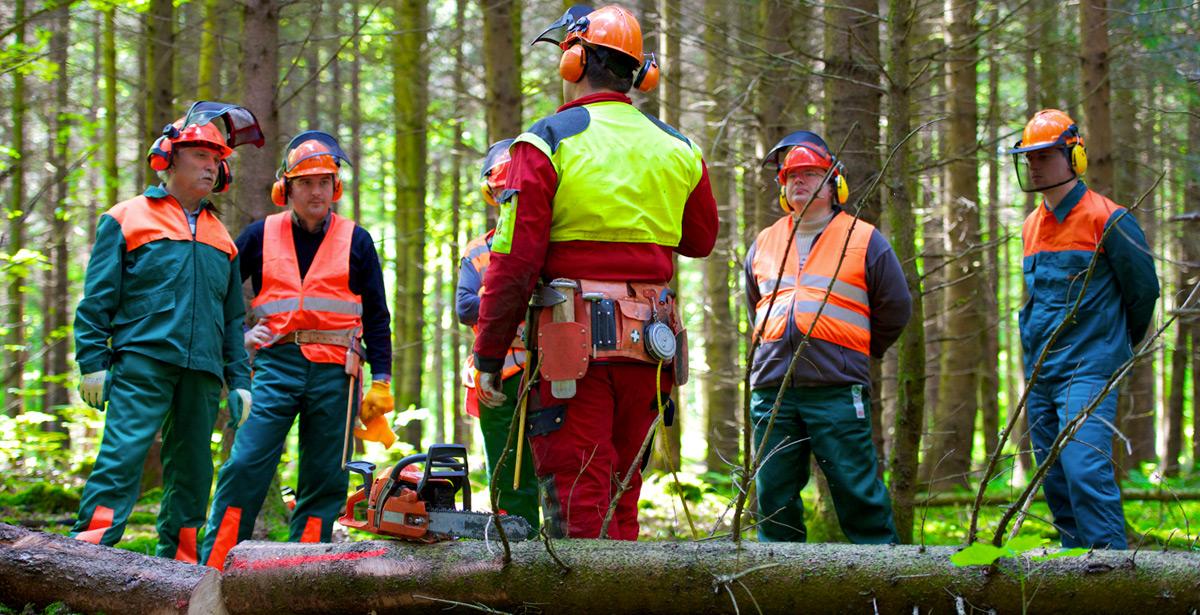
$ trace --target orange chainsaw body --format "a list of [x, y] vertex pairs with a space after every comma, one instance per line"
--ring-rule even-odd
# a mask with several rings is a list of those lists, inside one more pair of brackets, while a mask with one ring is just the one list
[[[433, 445], [429, 453], [407, 456], [377, 479], [373, 477], [374, 465], [367, 462], [355, 461], [348, 463], [346, 468], [363, 476], [364, 484], [347, 499], [345, 512], [338, 520], [341, 525], [379, 535], [417, 542], [432, 543], [450, 538], [429, 531], [429, 512], [427, 506], [431, 504], [436, 508], [454, 508], [456, 495], [466, 481], [465, 448], [455, 445]], [[457, 449], [462, 449], [462, 466], [444, 474], [449, 478], [430, 473], [430, 465], [441, 468], [450, 454], [456, 457]], [[360, 519], [357, 510], [365, 501], [365, 511]], [[464, 495], [464, 508], [469, 508], [469, 496]], [[454, 450], [447, 452], [437, 448], [454, 446]], [[424, 471], [417, 465], [424, 462]], [[432, 465], [428, 459], [435, 459]]]

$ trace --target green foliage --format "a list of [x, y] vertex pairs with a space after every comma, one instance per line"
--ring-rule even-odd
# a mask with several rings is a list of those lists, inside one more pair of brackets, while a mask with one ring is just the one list
[[1014, 558], [1045, 545], [1049, 541], [1041, 536], [1019, 535], [1009, 539], [1003, 546], [997, 547], [989, 543], [977, 542], [954, 554], [951, 558], [951, 562], [956, 566], [991, 565], [998, 559], [1004, 557]]
[[48, 513], [74, 513], [78, 508], [80, 500], [80, 495], [77, 489], [69, 488], [62, 485], [48, 482], [39, 482], [31, 484], [28, 488], [15, 493], [0, 493], [0, 508], [17, 507], [27, 512]]

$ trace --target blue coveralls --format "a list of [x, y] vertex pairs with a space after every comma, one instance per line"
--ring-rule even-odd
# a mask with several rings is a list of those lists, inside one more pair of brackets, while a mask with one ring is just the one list
[[[1083, 287], [1088, 266], [1097, 249], [1100, 254], [1078, 310], [1048, 352], [1027, 400], [1031, 439], [1037, 461], [1042, 464], [1060, 431], [1094, 401], [1114, 372], [1132, 356], [1132, 346], [1143, 338], [1152, 320], [1159, 289], [1155, 267], [1143, 232], [1132, 213], [1079, 183], [1052, 211], [1043, 201], [1026, 219], [1023, 230], [1024, 251], [1023, 272], [1029, 299], [1020, 312], [1019, 320], [1027, 381], [1057, 326], [1066, 318]], [[1114, 390], [1102, 400], [1048, 472], [1042, 487], [1064, 547], [1089, 547], [1126, 548], [1123, 510], [1111, 463], [1113, 430], [1116, 420], [1117, 395]], [[1105, 237], [1104, 230], [1116, 225]]]

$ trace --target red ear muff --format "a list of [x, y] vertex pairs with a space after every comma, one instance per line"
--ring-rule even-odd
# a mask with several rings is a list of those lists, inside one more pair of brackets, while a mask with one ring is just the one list
[[566, 50], [560, 58], [559, 69], [559, 73], [562, 78], [570, 82], [578, 82], [584, 77], [586, 66], [586, 59], [585, 48], [581, 45], [574, 45]]
[[280, 178], [272, 185], [271, 194], [271, 200], [274, 205], [285, 208], [287, 195], [286, 179]]
[[223, 160], [219, 163], [217, 177], [212, 192], [215, 193], [224, 193], [230, 188], [233, 182], [233, 176], [232, 171], [227, 162]]
[[335, 174], [334, 179], [332, 201], [335, 202], [339, 201], [343, 194], [343, 186], [342, 182], [339, 177]]
[[164, 171], [169, 168], [172, 148], [172, 142], [165, 136], [160, 136], [152, 145], [147, 155], [147, 161], [154, 171]]
[[655, 58], [652, 54], [644, 62], [633, 82], [634, 87], [643, 92], [649, 92], [657, 86], [660, 76], [660, 71]]

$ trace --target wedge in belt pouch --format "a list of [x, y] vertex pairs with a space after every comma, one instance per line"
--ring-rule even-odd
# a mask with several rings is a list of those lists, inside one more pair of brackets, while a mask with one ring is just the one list
[[677, 309], [674, 290], [662, 284], [582, 280], [559, 278], [537, 288], [531, 300], [531, 326], [526, 330], [537, 349], [540, 376], [552, 383], [555, 397], [564, 398], [565, 387], [554, 386], [558, 383], [573, 383], [584, 376], [591, 361], [642, 362], [671, 368], [677, 385], [687, 382], [687, 348], [686, 333]]

